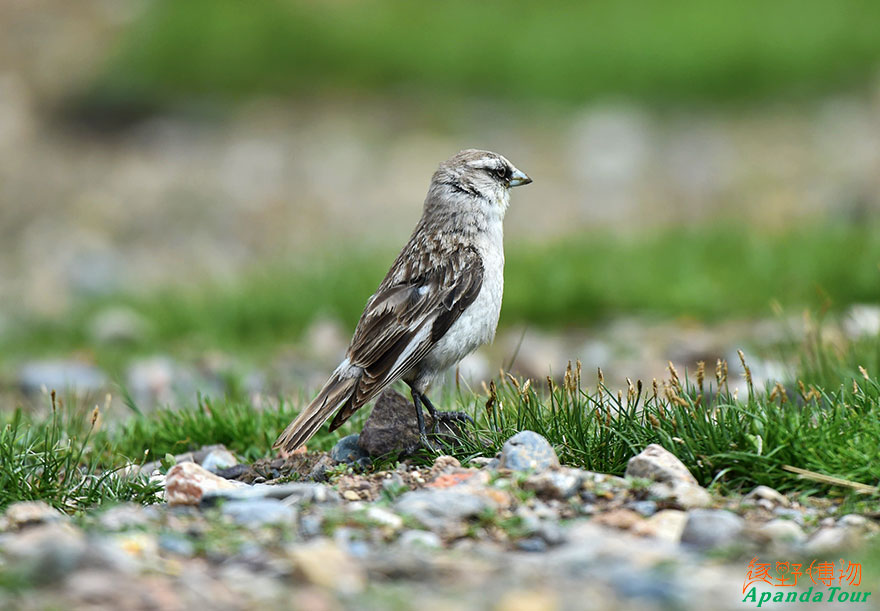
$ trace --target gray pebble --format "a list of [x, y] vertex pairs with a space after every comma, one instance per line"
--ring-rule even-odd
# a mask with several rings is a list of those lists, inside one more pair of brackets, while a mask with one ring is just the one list
[[353, 434], [342, 438], [332, 449], [330, 453], [331, 459], [338, 463], [355, 464], [364, 459], [369, 459], [369, 455], [365, 451], [361, 449], [358, 443], [359, 439], [359, 434]]
[[705, 550], [733, 543], [743, 531], [744, 525], [744, 520], [736, 514], [726, 510], [694, 509], [689, 512], [687, 521], [680, 541], [701, 550]]
[[440, 531], [458, 527], [463, 520], [477, 515], [490, 506], [489, 501], [482, 497], [471, 494], [445, 489], [426, 489], [404, 493], [395, 503], [395, 508], [399, 513], [409, 515], [431, 530]]
[[185, 538], [174, 533], [162, 533], [158, 538], [158, 545], [160, 549], [180, 556], [191, 557], [195, 554], [195, 548], [192, 542]]
[[436, 534], [430, 531], [420, 530], [409, 530], [402, 533], [398, 541], [401, 546], [409, 548], [416, 547], [432, 548], [434, 549], [442, 547], [442, 541]]
[[518, 471], [532, 471], [539, 472], [550, 468], [559, 466], [559, 461], [554, 449], [544, 437], [532, 431], [521, 431], [506, 441], [502, 449], [498, 467]]
[[656, 513], [658, 509], [658, 504], [654, 501], [647, 500], [645, 501], [638, 501], [630, 503], [628, 507], [645, 517], [649, 517]]
[[254, 526], [277, 523], [293, 523], [296, 519], [296, 510], [277, 499], [264, 498], [258, 499], [226, 502], [221, 509], [222, 514], [230, 517], [238, 524]]
[[540, 537], [530, 537], [516, 542], [517, 549], [527, 552], [545, 552], [549, 546], [546, 541]]

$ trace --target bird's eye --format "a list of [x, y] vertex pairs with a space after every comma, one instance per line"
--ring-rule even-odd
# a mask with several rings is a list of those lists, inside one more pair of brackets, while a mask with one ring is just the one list
[[500, 167], [494, 170], [494, 172], [498, 178], [503, 179], [509, 178], [508, 177], [508, 169], [505, 167]]

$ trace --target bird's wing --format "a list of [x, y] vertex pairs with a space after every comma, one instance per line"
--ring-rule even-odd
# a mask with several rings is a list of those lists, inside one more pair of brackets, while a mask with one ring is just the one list
[[408, 257], [402, 255], [376, 293], [369, 301], [356, 329], [348, 354], [351, 365], [361, 368], [363, 373], [352, 395], [339, 411], [331, 424], [330, 430], [337, 428], [356, 410], [405, 373], [421, 360], [476, 298], [482, 286], [483, 268], [481, 257], [474, 247], [461, 247], [443, 252], [442, 256]]

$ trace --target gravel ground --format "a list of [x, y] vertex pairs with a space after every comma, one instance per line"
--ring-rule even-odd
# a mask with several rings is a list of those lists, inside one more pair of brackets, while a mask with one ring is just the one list
[[[789, 497], [763, 486], [742, 497], [720, 497], [699, 487], [684, 465], [659, 446], [650, 446], [630, 461], [626, 479], [559, 466], [545, 439], [525, 431], [512, 438], [495, 460], [480, 459], [465, 467], [449, 456], [438, 457], [432, 467], [416, 467], [404, 462], [392, 470], [362, 475], [324, 455], [302, 455], [231, 469], [226, 465], [235, 459], [221, 446], [194, 453], [203, 467], [186, 456], [166, 473], [151, 472], [165, 482], [167, 503], [152, 506], [118, 505], [71, 519], [38, 502], [10, 505], [0, 523], [0, 567], [19, 587], [0, 589], [0, 605], [19, 609], [182, 609], [203, 606], [214, 609], [292, 608], [301, 609], [640, 609], [740, 609], [750, 587], [775, 594], [781, 591], [775, 571], [749, 584], [750, 562], [855, 562], [860, 549], [877, 541], [879, 515], [839, 515], [837, 504], [822, 499]], [[826, 603], [831, 592], [815, 571], [799, 576], [797, 591], [822, 592]], [[841, 576], [841, 586], [846, 592], [868, 593], [876, 583], [852, 585]], [[254, 472], [275, 471], [276, 479], [247, 485]], [[220, 466], [240, 479], [224, 479], [203, 468]]]

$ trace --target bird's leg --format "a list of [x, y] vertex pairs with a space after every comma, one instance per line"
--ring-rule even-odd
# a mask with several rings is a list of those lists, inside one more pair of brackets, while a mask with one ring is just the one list
[[[430, 450], [434, 449], [427, 438], [427, 434], [422, 410], [421, 399], [424, 399], [424, 395], [414, 390], [411, 390], [411, 394], [415, 408], [419, 432], [420, 441], [424, 447]], [[428, 409], [434, 411], [432, 406]]]
[[421, 400], [427, 408], [430, 415], [432, 419], [432, 433], [436, 435], [438, 431], [438, 418], [436, 409], [431, 402], [424, 393], [420, 393], [420, 398]]
[[465, 413], [460, 411], [438, 411], [424, 393], [420, 393], [420, 398], [427, 408], [433, 420], [433, 424], [432, 431], [434, 435], [438, 433], [439, 420], [457, 422], [467, 422], [474, 424], [473, 419]]

